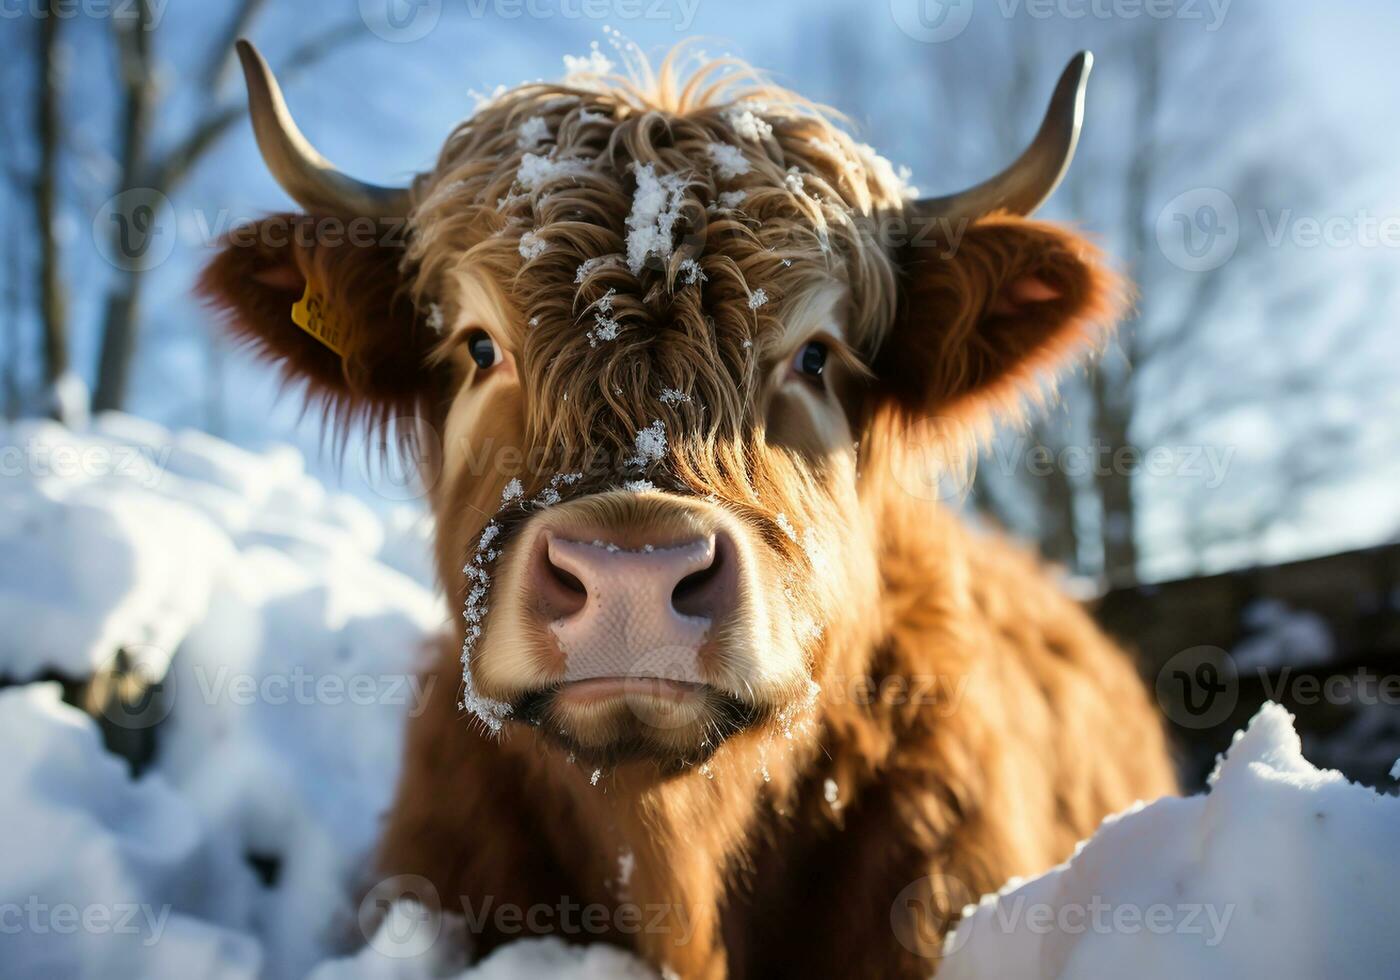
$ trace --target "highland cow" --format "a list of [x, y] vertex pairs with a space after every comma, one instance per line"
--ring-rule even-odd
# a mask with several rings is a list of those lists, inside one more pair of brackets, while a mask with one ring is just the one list
[[[524, 934], [628, 946], [664, 973], [681, 977], [928, 976], [960, 903], [1065, 859], [1107, 814], [1174, 789], [1162, 730], [1130, 661], [1036, 562], [997, 536], [968, 528], [927, 479], [931, 460], [953, 473], [994, 421], [1015, 418], [1057, 372], [1102, 344], [1126, 291], [1094, 246], [1073, 231], [1028, 218], [1060, 181], [1078, 139], [1089, 56], [1074, 59], [1030, 148], [1003, 173], [961, 194], [918, 199], [876, 152], [847, 136], [833, 114], [730, 62], [686, 70], [683, 50], [652, 72], [638, 61], [626, 78], [599, 64], [559, 85], [526, 84], [489, 99], [448, 138], [435, 166], [404, 189], [370, 186], [335, 171], [300, 134], [264, 61], [241, 43], [258, 143], [272, 172], [305, 213], [269, 217], [237, 233], [206, 270], [202, 289], [228, 313], [232, 330], [301, 381], [336, 423], [398, 430], [417, 440], [436, 523], [436, 566], [458, 624], [433, 668], [432, 701], [411, 726], [401, 780], [378, 858], [382, 875], [421, 875], [453, 910], [467, 910], [474, 957]], [[589, 923], [557, 911], [601, 908]]]

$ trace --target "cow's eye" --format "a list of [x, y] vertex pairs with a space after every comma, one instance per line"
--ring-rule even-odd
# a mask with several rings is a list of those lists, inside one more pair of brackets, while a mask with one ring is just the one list
[[500, 359], [495, 343], [485, 331], [476, 331], [468, 340], [468, 349], [473, 360], [478, 367], [483, 370], [489, 369]]
[[820, 383], [829, 355], [829, 346], [821, 341], [812, 341], [807, 343], [797, 352], [792, 365], [794, 372], [812, 381]]

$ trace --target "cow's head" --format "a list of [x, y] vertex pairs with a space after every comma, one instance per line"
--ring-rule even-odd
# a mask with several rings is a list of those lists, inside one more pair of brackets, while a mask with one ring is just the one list
[[[801, 726], [825, 677], [857, 675], [881, 625], [877, 555], [885, 481], [912, 423], [933, 415], [975, 430], [1093, 339], [1117, 306], [1117, 286], [1091, 246], [1066, 230], [1026, 220], [1061, 178], [1077, 140], [1088, 56], [1070, 64], [1033, 146], [1003, 174], [956, 196], [916, 201], [888, 166], [809, 103], [743, 73], [711, 68], [679, 79], [669, 63], [646, 85], [590, 77], [565, 86], [526, 85], [493, 98], [450, 136], [435, 167], [403, 191], [365, 185], [337, 173], [298, 132], [262, 59], [242, 45], [256, 131], [269, 168], [307, 213], [269, 219], [243, 232], [210, 264], [203, 287], [231, 312], [234, 329], [309, 385], [338, 418], [402, 423], [426, 438], [440, 577], [463, 610], [464, 706], [494, 730], [526, 722], [589, 759], [651, 758], [671, 765], [695, 763], [736, 733]], [[289, 315], [297, 301], [324, 309], [328, 325], [300, 328]]]

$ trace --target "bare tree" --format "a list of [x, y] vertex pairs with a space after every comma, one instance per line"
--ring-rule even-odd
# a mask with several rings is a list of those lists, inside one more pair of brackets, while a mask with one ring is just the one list
[[[150, 119], [158, 109], [159, 95], [154, 86], [150, 45], [152, 30], [149, 0], [138, 0], [138, 17], [113, 24], [121, 69], [122, 123], [119, 136], [120, 190], [142, 190], [165, 196], [177, 191], [199, 161], [247, 110], [240, 100], [225, 101], [221, 97], [234, 60], [234, 40], [248, 32], [267, 0], [240, 0], [212, 42], [196, 82], [203, 108], [192, 124], [170, 147], [159, 153], [152, 149]], [[141, 298], [147, 270], [138, 262], [117, 269], [104, 306], [98, 374], [94, 400], [94, 410], [119, 409], [125, 404], [136, 347]], [[289, 53], [278, 73], [289, 81], [363, 33], [363, 24], [357, 19], [334, 25], [308, 38]], [[113, 225], [112, 254], [121, 254], [121, 223]]]
[[[979, 465], [972, 503], [1000, 523], [1037, 540], [1047, 557], [1109, 584], [1130, 584], [1169, 551], [1177, 562], [1200, 561], [1210, 547], [1289, 519], [1297, 504], [1237, 487], [1207, 496], [1189, 478], [1157, 479], [1143, 471], [1145, 453], [1200, 442], [1211, 421], [1239, 408], [1265, 405], [1280, 418], [1292, 418], [1290, 405], [1338, 393], [1337, 368], [1357, 359], [1358, 338], [1336, 352], [1329, 371], [1297, 370], [1298, 358], [1282, 365], [1250, 354], [1307, 334], [1307, 321], [1334, 286], [1313, 262], [1297, 261], [1244, 227], [1232, 258], [1203, 272], [1184, 268], [1158, 246], [1158, 221], [1169, 200], [1201, 183], [1226, 188], [1245, 220], [1260, 208], [1284, 202], [1306, 213], [1323, 209], [1327, 188], [1309, 183], [1310, 163], [1236, 142], [1230, 121], [1256, 117], [1287, 85], [1258, 67], [1200, 65], [1205, 45], [1185, 21], [1074, 22], [1017, 18], [986, 34], [970, 31], [955, 43], [936, 46], [927, 59], [941, 131], [958, 133], [958, 142], [940, 146], [935, 168], [940, 184], [977, 179], [1018, 153], [1043, 111], [1046, 88], [1073, 49], [1090, 45], [1100, 54], [1084, 144], [1052, 208], [1102, 238], [1137, 286], [1136, 300], [1110, 347], [1087, 375], [1065, 378], [1056, 410], [1034, 420], [1028, 432], [1002, 431]], [[1268, 477], [1294, 502], [1356, 463], [1357, 436], [1334, 424], [1300, 417], [1269, 454]], [[1189, 531], [1169, 538], [1145, 526], [1145, 513], [1159, 514], [1162, 498], [1191, 499]], [[1071, 472], [1062, 465], [1028, 466], [1028, 460], [1057, 461], [1069, 450], [1087, 465]], [[1206, 130], [1189, 106], [1211, 99], [1213, 124]], [[1222, 335], [1235, 341], [1228, 365], [1218, 349]], [[1348, 388], [1353, 399], [1385, 387]], [[1252, 309], [1240, 310], [1240, 296], [1254, 296]], [[1252, 508], [1247, 522], [1230, 508]]]

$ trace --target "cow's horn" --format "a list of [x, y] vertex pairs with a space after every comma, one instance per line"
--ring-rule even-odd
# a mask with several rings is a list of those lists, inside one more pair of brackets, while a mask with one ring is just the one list
[[288, 110], [276, 78], [265, 60], [250, 42], [240, 39], [236, 46], [245, 77], [254, 132], [264, 162], [281, 187], [301, 206], [311, 212], [347, 218], [362, 217], [406, 217], [410, 204], [408, 189], [384, 187], [359, 181], [340, 172], [313, 147], [299, 129]]
[[1086, 86], [1093, 62], [1092, 54], [1084, 50], [1073, 58], [1059, 80], [1040, 128], [1033, 141], [1015, 162], [998, 175], [971, 188], [952, 195], [919, 200], [912, 207], [919, 216], [929, 218], [975, 219], [991, 212], [1000, 210], [1023, 216], [1034, 213], [1055, 190], [1067, 171], [1076, 149], [1082, 124]]

